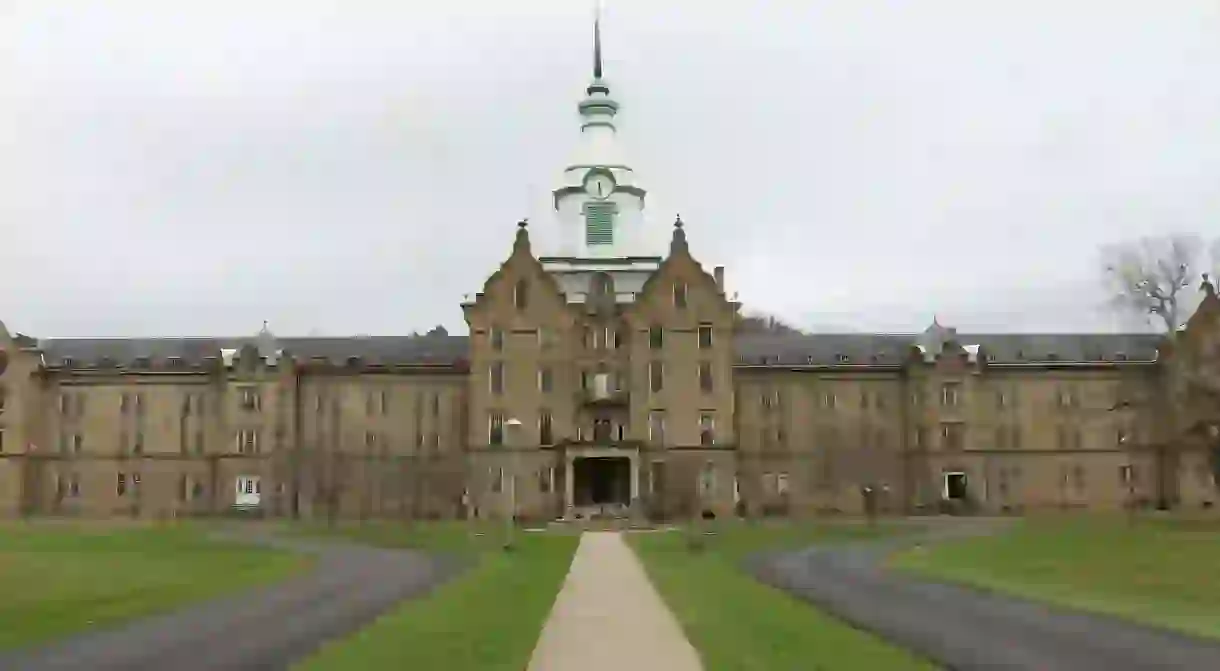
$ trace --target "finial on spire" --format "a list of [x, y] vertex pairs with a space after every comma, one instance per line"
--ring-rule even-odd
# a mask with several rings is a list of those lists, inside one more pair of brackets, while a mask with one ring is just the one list
[[603, 76], [600, 30], [601, 4], [600, 0], [595, 0], [595, 7], [594, 34], [594, 52], [593, 75], [594, 79], [599, 79]]
[[528, 251], [530, 244], [528, 232], [528, 218], [524, 218], [517, 223], [517, 229], [514, 240], [514, 250], [523, 250]]
[[1215, 296], [1217, 292], [1216, 286], [1211, 279], [1209, 273], [1202, 273], [1202, 282], [1200, 289], [1204, 292], [1206, 296]]
[[687, 247], [687, 240], [680, 215], [678, 215], [674, 223], [674, 228], [670, 248], [671, 255], [677, 253], [686, 251]]

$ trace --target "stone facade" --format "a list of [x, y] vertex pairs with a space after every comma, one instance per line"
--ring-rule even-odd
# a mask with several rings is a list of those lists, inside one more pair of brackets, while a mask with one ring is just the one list
[[654, 516], [859, 512], [869, 505], [895, 514], [950, 509], [989, 512], [1075, 507], [1113, 509], [1133, 504], [1201, 508], [1215, 501], [1214, 458], [1220, 414], [1215, 361], [1220, 361], [1220, 302], [1210, 288], [1201, 308], [1172, 342], [1153, 335], [972, 335], [935, 324], [920, 335], [780, 335], [740, 331], [737, 305], [724, 291], [722, 269], [709, 274], [691, 255], [679, 221], [666, 258], [605, 259], [580, 271], [556, 271], [566, 260], [535, 257], [523, 224], [506, 259], [473, 300], [462, 305], [470, 336], [277, 338], [266, 330], [251, 338], [40, 340], [0, 330], [0, 515], [175, 516], [250, 510], [273, 516], [411, 517], [498, 516], [513, 508], [522, 517], [550, 518], [579, 513], [610, 501]]

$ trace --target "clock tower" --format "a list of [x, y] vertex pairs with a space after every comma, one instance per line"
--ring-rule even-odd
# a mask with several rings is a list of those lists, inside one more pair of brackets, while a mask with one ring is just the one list
[[645, 190], [638, 185], [633, 172], [621, 155], [616, 140], [615, 118], [620, 106], [611, 96], [609, 86], [603, 76], [600, 29], [600, 15], [594, 20], [593, 78], [578, 108], [581, 124], [581, 141], [576, 153], [564, 170], [561, 183], [553, 192], [553, 205], [559, 219], [564, 256], [592, 259], [643, 255], [651, 250], [641, 249]]

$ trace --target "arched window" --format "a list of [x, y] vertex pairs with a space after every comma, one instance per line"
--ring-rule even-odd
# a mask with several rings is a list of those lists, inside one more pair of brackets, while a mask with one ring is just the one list
[[529, 295], [529, 287], [528, 282], [524, 279], [520, 279], [515, 283], [513, 298], [515, 307], [519, 310], [523, 310], [528, 307]]

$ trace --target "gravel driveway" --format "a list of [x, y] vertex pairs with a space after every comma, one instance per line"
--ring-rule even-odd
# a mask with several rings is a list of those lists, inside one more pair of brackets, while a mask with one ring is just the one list
[[273, 537], [257, 530], [225, 536], [317, 555], [318, 567], [306, 575], [101, 631], [83, 633], [32, 651], [0, 653], [0, 669], [27, 671], [61, 670], [120, 671], [198, 671], [222, 669], [284, 669], [315, 651], [323, 642], [359, 629], [402, 600], [421, 594], [459, 571], [458, 562], [443, 562], [417, 552]]
[[1180, 669], [1201, 670], [1220, 669], [1220, 644], [1106, 617], [1082, 613], [964, 587], [924, 581], [879, 567], [884, 556], [910, 540], [863, 546], [827, 547], [752, 559], [746, 566], [758, 579], [798, 595], [854, 625], [873, 632], [917, 652], [951, 670], [1018, 669], [1037, 671], [1120, 671]]

